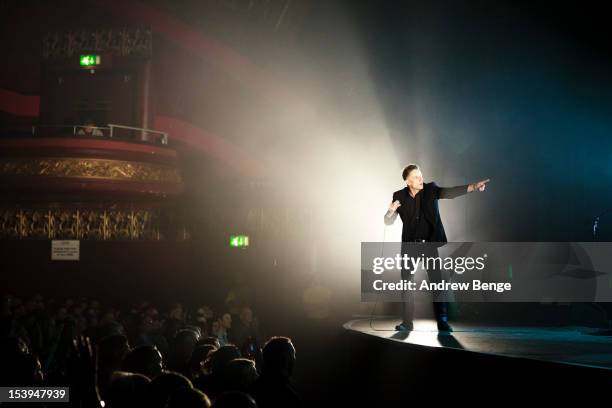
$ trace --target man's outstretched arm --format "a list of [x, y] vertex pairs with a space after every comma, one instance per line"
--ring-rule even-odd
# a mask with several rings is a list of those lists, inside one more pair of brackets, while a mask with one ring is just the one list
[[397, 208], [401, 205], [399, 201], [400, 200], [396, 200], [391, 203], [389, 208], [384, 217], [384, 221], [386, 225], [392, 225], [395, 221], [398, 215]]
[[486, 185], [491, 179], [486, 179], [477, 182], [455, 187], [440, 187], [438, 190], [438, 199], [453, 199], [462, 195], [476, 191], [481, 191], [479, 192], [485, 191]]

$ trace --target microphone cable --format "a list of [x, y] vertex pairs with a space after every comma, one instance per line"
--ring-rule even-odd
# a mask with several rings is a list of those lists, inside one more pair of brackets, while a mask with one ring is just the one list
[[[390, 331], [394, 332], [397, 330], [391, 329], [378, 329], [373, 327], [373, 320], [375, 312], [378, 302], [378, 300], [376, 300], [372, 308], [370, 315], [369, 322], [369, 326], [372, 331], [386, 332], [390, 332]], [[386, 223], [383, 230], [383, 238], [381, 248], [381, 253], [380, 257], [382, 258], [384, 253], [384, 246], [386, 238], [386, 231], [388, 226]]]

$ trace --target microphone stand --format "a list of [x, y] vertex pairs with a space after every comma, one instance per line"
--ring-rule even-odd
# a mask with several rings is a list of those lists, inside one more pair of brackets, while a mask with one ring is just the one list
[[[592, 234], [593, 242], [597, 242], [597, 235], [600, 219], [605, 215], [612, 212], [612, 209], [607, 209], [601, 213], [594, 218], [592, 226]], [[588, 333], [592, 335], [603, 336], [612, 336], [612, 328], [608, 328], [606, 329], [598, 329], [593, 332]], [[610, 326], [612, 322], [609, 318], [609, 313], [605, 308], [601, 307], [602, 311], [603, 310], [609, 325]]]
[[600, 218], [607, 214], [607, 213], [612, 212], [612, 209], [607, 209], [595, 217], [593, 221], [592, 228], [592, 233], [593, 241], [597, 241], [597, 231], [599, 226]]

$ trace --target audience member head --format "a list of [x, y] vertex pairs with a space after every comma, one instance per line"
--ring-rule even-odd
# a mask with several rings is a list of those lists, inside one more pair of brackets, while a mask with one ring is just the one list
[[98, 352], [98, 364], [100, 368], [112, 370], [119, 369], [124, 358], [130, 350], [127, 337], [123, 335], [115, 334], [101, 339], [97, 346]]
[[146, 376], [136, 373], [132, 373], [120, 371], [115, 371], [111, 377], [109, 385], [107, 389], [105, 402], [107, 407], [114, 408], [131, 408], [141, 406], [147, 395], [149, 380]]
[[169, 371], [164, 371], [150, 382], [148, 395], [149, 403], [148, 408], [165, 407], [171, 395], [176, 391], [185, 388], [189, 389], [193, 388], [191, 381], [186, 377], [180, 373]]
[[157, 375], [161, 374], [163, 367], [163, 363], [162, 356], [156, 347], [144, 345], [132, 349], [125, 357], [122, 364], [122, 369], [125, 371], [141, 374], [146, 376], [151, 379], [155, 378]]
[[288, 379], [292, 374], [296, 358], [296, 351], [291, 341], [288, 337], [283, 337], [279, 336], [270, 338], [266, 343], [263, 349], [263, 366], [262, 375], [280, 376]]
[[211, 345], [215, 347], [215, 349], [216, 349], [220, 348], [220, 344], [218, 338], [212, 336], [210, 337], [202, 338], [198, 341], [198, 345]]
[[175, 303], [171, 308], [169, 312], [169, 318], [177, 320], [183, 320], [183, 308], [182, 304], [179, 303]]
[[205, 373], [205, 364], [210, 353], [217, 349], [213, 345], [207, 344], [205, 345], [200, 345], [196, 347], [191, 356], [189, 362], [189, 371], [192, 378], [194, 378]]
[[252, 310], [249, 306], [245, 306], [241, 308], [240, 315], [240, 320], [242, 324], [248, 327], [252, 326], [253, 320], [253, 314]]
[[219, 318], [219, 325], [220, 329], [222, 329], [226, 331], [230, 329], [232, 324], [232, 318], [230, 313], [228, 312], [224, 312]]
[[249, 391], [254, 381], [259, 377], [254, 362], [251, 360], [243, 358], [238, 358], [233, 360], [228, 363], [223, 371], [224, 375], [224, 379], [223, 388], [228, 391], [240, 391], [245, 392]]
[[211, 401], [204, 393], [199, 390], [191, 388], [182, 388], [173, 392], [169, 397], [166, 407], [169, 408], [209, 408], [211, 405]]
[[83, 130], [86, 134], [91, 135], [94, 131], [96, 127], [96, 122], [91, 119], [86, 119], [84, 122], [83, 126]]
[[211, 370], [213, 374], [221, 374], [223, 370], [227, 365], [230, 361], [240, 357], [240, 353], [237, 347], [233, 345], [227, 345], [223, 346], [211, 353], [210, 359], [211, 363]]
[[178, 331], [171, 345], [171, 354], [170, 358], [174, 364], [175, 363], [186, 364], [189, 360], [194, 350], [199, 339], [199, 333], [191, 329], [183, 329]]

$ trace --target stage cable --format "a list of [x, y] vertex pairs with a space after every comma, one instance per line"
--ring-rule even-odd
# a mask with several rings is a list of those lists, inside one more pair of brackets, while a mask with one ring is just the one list
[[[389, 331], [395, 332], [397, 330], [391, 329], [377, 329], [373, 327], [373, 319], [378, 302], [378, 300], [377, 299], [374, 303], [371, 313], [370, 312], [369, 326], [372, 331], [390, 332]], [[384, 246], [386, 238], [386, 232], [388, 225], [384, 224], [383, 234], [383, 238], [381, 248], [381, 252], [380, 256], [382, 259], [384, 252]]]

